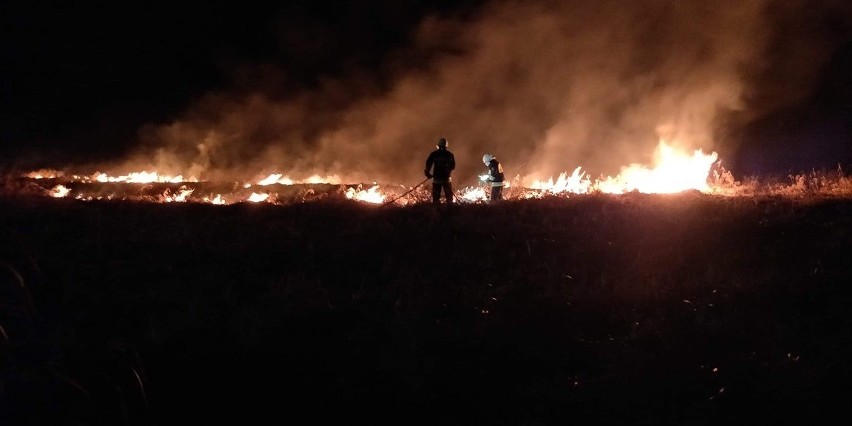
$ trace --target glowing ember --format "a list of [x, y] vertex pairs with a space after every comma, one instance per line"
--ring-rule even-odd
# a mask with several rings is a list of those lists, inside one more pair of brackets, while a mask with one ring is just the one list
[[385, 196], [379, 192], [379, 185], [375, 185], [367, 190], [362, 190], [354, 188], [350, 188], [346, 191], [345, 195], [347, 199], [352, 199], [369, 203], [380, 204], [385, 201]]
[[70, 193], [70, 189], [62, 185], [56, 185], [50, 192], [51, 196], [55, 198], [61, 198], [66, 196]]

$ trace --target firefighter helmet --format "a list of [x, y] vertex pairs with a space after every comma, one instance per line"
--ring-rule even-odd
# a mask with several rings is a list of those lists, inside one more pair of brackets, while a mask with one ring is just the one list
[[482, 158], [483, 163], [487, 165], [494, 159], [494, 156], [490, 154], [484, 154]]
[[446, 138], [442, 137], [443, 138], [440, 138], [437, 144], [437, 147], [440, 148], [447, 148], [448, 143]]

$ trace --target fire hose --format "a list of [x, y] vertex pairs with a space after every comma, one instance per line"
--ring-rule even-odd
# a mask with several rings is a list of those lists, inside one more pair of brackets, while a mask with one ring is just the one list
[[432, 178], [428, 177], [422, 181], [408, 191], [401, 195], [389, 201], [385, 202], [382, 206], [385, 206], [390, 204], [409, 194], [421, 186], [425, 183]]

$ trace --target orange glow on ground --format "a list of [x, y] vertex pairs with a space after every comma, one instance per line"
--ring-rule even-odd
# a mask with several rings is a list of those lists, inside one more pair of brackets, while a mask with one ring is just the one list
[[[43, 168], [19, 176], [29, 181], [27, 194], [34, 188], [43, 195], [56, 198], [72, 197], [78, 200], [129, 200], [166, 203], [186, 202], [222, 205], [244, 202], [282, 204], [329, 198], [338, 198], [371, 204], [383, 204], [390, 199], [397, 207], [432, 201], [429, 185], [413, 188], [400, 185], [385, 185], [374, 183], [366, 189], [361, 185], [343, 185], [343, 179], [336, 175], [321, 176], [317, 174], [298, 180], [281, 173], [259, 174], [260, 178], [218, 183], [149, 171], [132, 172], [124, 175], [111, 175], [100, 172], [92, 174], [77, 174]], [[808, 194], [821, 194], [829, 196], [852, 196], [852, 178], [845, 176], [840, 168], [832, 175], [794, 176], [789, 184], [775, 184], [759, 185], [754, 182], [744, 185], [736, 181], [730, 173], [717, 166], [718, 155], [697, 150], [690, 153], [677, 150], [661, 140], [654, 153], [653, 166], [634, 164], [620, 168], [620, 174], [593, 179], [581, 166], [545, 180], [526, 179], [518, 175], [511, 191], [504, 191], [504, 199], [524, 199], [596, 193], [621, 194], [633, 192], [666, 194], [694, 190], [710, 195], [729, 196], [745, 196], [766, 193], [793, 196]], [[487, 201], [489, 197], [487, 184], [456, 188], [457, 202], [474, 203]], [[262, 193], [249, 191], [254, 185], [264, 186]]]

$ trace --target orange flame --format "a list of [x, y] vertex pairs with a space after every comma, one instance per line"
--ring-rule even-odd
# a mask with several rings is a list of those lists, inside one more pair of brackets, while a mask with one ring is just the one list
[[271, 194], [265, 193], [252, 193], [248, 198], [249, 203], [250, 202], [263, 202], [268, 200], [270, 195]]
[[283, 177], [282, 179], [283, 174], [271, 174], [265, 178], [261, 180], [256, 184], [264, 186], [275, 184], [291, 185], [294, 184], [294, 181], [288, 177]]
[[175, 176], [161, 175], [156, 172], [140, 171], [142, 172], [133, 172], [126, 175], [114, 176], [99, 172], [92, 176], [92, 179], [101, 182], [116, 182], [139, 183], [154, 183], [152, 182], [167, 183], [198, 182], [198, 179], [193, 177], [186, 180], [181, 175]]
[[566, 172], [562, 172], [555, 183], [551, 177], [547, 182], [535, 181], [530, 188], [547, 193], [561, 193], [565, 192], [576, 193], [589, 193], [592, 183], [585, 173], [581, 171], [581, 167], [577, 167], [570, 176]]
[[[720, 193], [715, 182], [712, 189], [708, 183], [711, 168], [718, 158], [717, 153], [705, 154], [699, 149], [690, 154], [677, 151], [661, 140], [655, 152], [655, 165], [651, 167], [635, 164], [622, 168], [618, 175], [593, 179], [580, 167], [576, 167], [571, 173], [563, 172], [556, 179], [536, 180], [514, 191], [510, 197], [534, 198], [549, 194], [583, 194], [593, 192], [619, 194], [634, 191], [649, 193], [674, 193], [692, 189], [710, 193]], [[99, 172], [89, 175], [65, 175], [57, 170], [44, 169], [31, 172], [21, 177], [32, 179], [60, 179], [60, 182], [101, 183], [144, 183], [149, 190], [155, 184], [188, 183], [177, 190], [168, 189], [152, 198], [161, 202], [187, 202], [195, 191], [205, 186], [190, 184], [200, 181], [196, 178], [184, 179], [182, 175], [171, 176], [154, 171], [131, 172], [125, 175], [115, 176]], [[276, 192], [253, 192], [248, 197], [237, 188], [250, 188], [254, 186], [310, 184], [341, 185], [342, 179], [336, 175], [321, 176], [316, 174], [301, 180], [293, 179], [281, 173], [273, 173], [261, 178], [237, 181], [231, 194], [210, 193], [207, 197], [196, 197], [191, 201], [222, 205], [243, 201], [279, 203]], [[376, 204], [382, 203], [391, 196], [374, 183], [368, 190], [360, 186], [348, 188], [343, 194], [346, 199]], [[141, 199], [152, 200], [150, 196], [129, 193], [102, 195], [100, 186], [96, 191], [90, 191], [84, 184], [74, 189], [74, 198], [82, 200], [105, 199]], [[457, 192], [458, 202], [479, 202], [488, 200], [487, 187], [477, 186], [464, 188]], [[50, 189], [44, 188], [46, 195], [59, 198], [68, 196], [72, 192], [67, 186], [57, 185]], [[396, 202], [400, 205], [412, 204], [410, 199]]]
[[385, 200], [385, 196], [379, 192], [379, 185], [375, 185], [367, 190], [356, 189], [355, 187], [347, 189], [345, 194], [346, 198], [359, 201], [376, 204], [382, 204]]
[[170, 191], [167, 189], [163, 194], [163, 202], [186, 202], [188, 196], [194, 192], [194, 189], [188, 189], [184, 186], [181, 186], [175, 194], [170, 194]]
[[[323, 177], [318, 175], [314, 175], [302, 180], [294, 180], [291, 178], [280, 173], [273, 173], [262, 179], [257, 182], [257, 185], [265, 186], [275, 184], [287, 185], [302, 184], [341, 184], [342, 182], [341, 178], [336, 175], [332, 175]], [[248, 183], [246, 187], [251, 186]]]
[[212, 204], [217, 205], [224, 205], [228, 203], [223, 199], [223, 198], [221, 194], [217, 194], [214, 198], [205, 197], [203, 198], [203, 202]]
[[65, 197], [69, 194], [71, 190], [63, 185], [60, 184], [53, 187], [50, 193], [52, 197], [57, 198], [61, 198]]
[[40, 169], [42, 170], [33, 171], [23, 175], [25, 177], [32, 179], [51, 179], [59, 177], [63, 175], [62, 172], [50, 169]]
[[664, 141], [661, 140], [655, 153], [656, 166], [650, 169], [642, 165], [634, 164], [622, 168], [620, 174], [614, 177], [609, 176], [593, 181], [578, 166], [570, 176], [564, 171], [555, 182], [551, 179], [547, 181], [534, 181], [530, 187], [543, 193], [571, 193], [582, 194], [596, 191], [612, 194], [620, 194], [633, 191], [648, 193], [674, 193], [693, 189], [705, 192], [711, 192], [707, 181], [712, 165], [717, 161], [718, 153], [704, 154], [702, 150], [696, 150], [691, 156], [677, 152]]
[[481, 187], [470, 187], [462, 189], [460, 196], [461, 200], [468, 202], [486, 201], [487, 199], [485, 188]]

